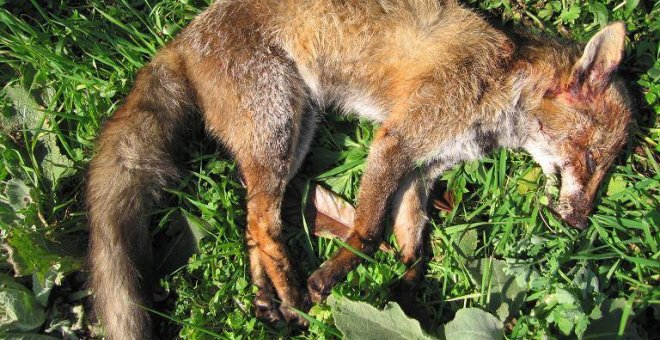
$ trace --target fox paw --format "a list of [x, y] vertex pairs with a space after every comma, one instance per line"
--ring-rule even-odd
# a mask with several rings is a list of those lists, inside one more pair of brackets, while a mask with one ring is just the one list
[[283, 317], [272, 296], [272, 295], [265, 293], [262, 291], [258, 291], [253, 301], [254, 306], [255, 310], [255, 314], [257, 318], [267, 323], [272, 325], [276, 325], [283, 321]]
[[306, 312], [310, 310], [311, 305], [309, 299], [309, 297], [305, 291], [299, 290], [291, 298], [294, 303], [290, 304], [283, 303], [280, 308], [280, 312], [289, 325], [298, 328], [307, 328], [309, 324], [308, 320], [303, 317], [298, 311]]
[[288, 306], [282, 305], [279, 310], [283, 317], [286, 321], [289, 326], [296, 328], [300, 328], [304, 329], [309, 327], [309, 323], [307, 319], [306, 319], [301, 315], [294, 309]]
[[334, 284], [331, 276], [327, 275], [321, 270], [317, 270], [310, 276], [307, 282], [307, 285], [309, 296], [312, 302], [317, 303], [323, 302], [329, 294]]

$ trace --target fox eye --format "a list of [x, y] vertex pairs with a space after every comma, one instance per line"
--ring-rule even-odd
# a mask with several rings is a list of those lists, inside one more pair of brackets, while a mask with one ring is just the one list
[[593, 174], [595, 171], [596, 166], [594, 161], [592, 152], [590, 151], [586, 151], [585, 154], [586, 163], [589, 173]]

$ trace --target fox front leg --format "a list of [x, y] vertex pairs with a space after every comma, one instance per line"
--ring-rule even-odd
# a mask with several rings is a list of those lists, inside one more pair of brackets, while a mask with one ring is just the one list
[[[346, 242], [353, 249], [366, 254], [374, 253], [382, 239], [383, 233], [383, 221], [389, 201], [396, 192], [402, 179], [413, 169], [414, 165], [410, 150], [407, 146], [408, 140], [403, 140], [401, 135], [397, 128], [385, 124], [378, 132], [371, 148], [367, 162], [367, 167], [363, 176], [358, 197], [358, 202], [353, 230]], [[342, 279], [361, 262], [361, 258], [351, 250], [343, 248], [338, 251], [309, 277], [307, 284], [310, 297], [314, 302], [322, 301], [329, 293], [333, 286]]]

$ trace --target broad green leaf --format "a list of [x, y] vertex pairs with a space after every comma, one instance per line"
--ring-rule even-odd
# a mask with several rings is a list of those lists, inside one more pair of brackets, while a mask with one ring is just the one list
[[38, 128], [44, 114], [41, 110], [40, 106], [33, 98], [27, 90], [18, 85], [11, 85], [4, 88], [4, 93], [7, 98], [13, 104], [14, 112], [14, 116], [6, 117], [0, 114], [0, 131], [9, 131], [22, 128], [29, 129], [34, 129]]
[[552, 6], [550, 6], [546, 5], [543, 9], [538, 12], [538, 14], [539, 18], [547, 20], [547, 19], [551, 18], [554, 13]]
[[571, 5], [567, 10], [566, 8], [561, 12], [560, 17], [560, 19], [565, 23], [572, 23], [579, 17], [581, 10], [579, 5]]
[[[608, 299], [593, 309], [589, 316], [590, 322], [584, 334], [584, 339], [594, 339], [615, 338], [617, 337], [620, 324], [627, 301], [623, 298], [618, 298], [616, 299]], [[624, 333], [625, 338], [639, 338], [639, 337], [633, 327], [627, 326]]]
[[520, 179], [517, 183], [517, 190], [520, 195], [524, 195], [529, 192], [536, 190], [539, 177], [542, 175], [542, 171], [540, 167], [533, 167], [533, 168], [520, 178]]
[[584, 266], [578, 270], [578, 271], [575, 275], [573, 282], [579, 287], [582, 293], [583, 298], [589, 297], [593, 293], [599, 291], [599, 283], [597, 275], [593, 273], [590, 269]]
[[5, 189], [5, 195], [8, 199], [9, 205], [16, 211], [24, 209], [33, 201], [30, 193], [30, 189], [23, 181], [19, 179], [13, 178], [7, 182]]
[[602, 3], [598, 2], [594, 2], [590, 7], [590, 9], [594, 16], [595, 20], [601, 27], [605, 26], [608, 22], [609, 14], [609, 12], [606, 6]]
[[[71, 305], [67, 303], [62, 305], [59, 299], [52, 305], [58, 307], [48, 310], [48, 321], [45, 331], [46, 333], [56, 335], [63, 339], [78, 339], [80, 331], [88, 324], [88, 318], [85, 312], [85, 309], [82, 304]], [[69, 294], [67, 297], [67, 302], [71, 302], [79, 296], [79, 298], [90, 295], [83, 292], [82, 290], [73, 294]]]
[[[500, 260], [484, 258], [469, 263], [467, 267], [474, 282], [483, 294], [489, 294], [488, 303], [488, 309], [496, 314], [501, 320], [505, 320], [508, 316], [517, 312], [524, 301], [527, 290], [527, 286], [520, 286], [514, 275], [509, 275], [505, 273], [506, 263]], [[487, 278], [483, 275], [487, 273], [491, 274]]]
[[645, 98], [648, 104], [650, 105], [654, 104], [657, 99], [657, 95], [656, 94], [652, 92], [649, 92], [645, 94]]
[[[45, 121], [42, 127], [41, 123], [44, 116], [44, 108], [38, 104], [27, 90], [20, 86], [16, 85], [4, 88], [4, 91], [7, 97], [12, 101], [15, 111], [15, 115], [8, 118], [0, 115], [0, 122], [3, 126], [2, 130], [7, 131], [23, 128], [29, 130], [35, 130], [41, 127], [47, 129], [49, 124]], [[62, 154], [58, 145], [56, 136], [52, 133], [39, 134], [39, 139], [46, 147], [47, 152], [41, 161], [41, 166], [46, 178], [50, 181], [52, 190], [55, 190], [60, 179], [75, 174], [73, 163], [69, 158]]]
[[558, 304], [573, 305], [575, 302], [575, 298], [573, 294], [572, 294], [568, 291], [562, 288], [557, 288], [555, 295], [556, 300]]
[[553, 309], [551, 314], [548, 318], [548, 321], [554, 322], [562, 333], [568, 337], [575, 328], [576, 335], [579, 335], [578, 325], [584, 330], [587, 317], [578, 306], [571, 304], [565, 304], [563, 305], [559, 305]]
[[618, 175], [614, 175], [610, 180], [607, 187], [607, 197], [612, 196], [624, 191], [626, 188], [628, 182], [624, 179], [624, 177]]
[[457, 311], [455, 318], [450, 322], [445, 325], [445, 338], [452, 340], [491, 340], [502, 339], [504, 335], [503, 324], [498, 318], [489, 313], [477, 308], [464, 308]]
[[45, 273], [37, 272], [33, 273], [33, 285], [32, 289], [36, 299], [42, 306], [46, 307], [52, 288], [56, 285], [60, 285], [62, 280], [64, 277], [63, 273], [60, 271], [61, 267], [61, 263], [56, 263]]
[[45, 320], [45, 317], [43, 309], [29, 290], [17, 283], [9, 276], [4, 274], [0, 274], [0, 332], [15, 331], [28, 331], [36, 328], [42, 325]]
[[398, 305], [392, 302], [388, 303], [382, 311], [364, 302], [355, 302], [345, 298], [337, 300], [333, 299], [330, 303], [332, 307], [336, 326], [342, 332], [346, 339], [375, 340], [390, 339], [394, 340], [427, 339], [434, 339], [423, 331], [418, 321], [407, 317]]
[[165, 23], [167, 24], [163, 25], [162, 33], [165, 35], [169, 36], [173, 36], [176, 32], [180, 30], [180, 26], [179, 28], [175, 23]]
[[630, 15], [639, 4], [640, 1], [638, 0], [626, 0], [625, 11], [625, 15], [628, 16]]
[[[560, 330], [564, 335], [570, 335], [573, 329], [574, 325], [572, 318], [562, 317], [558, 318], [555, 318], [555, 322]], [[566, 315], [561, 315], [564, 316]]]
[[[31, 232], [21, 228], [13, 228], [5, 240], [4, 248], [8, 254], [8, 261], [11, 265], [17, 277], [37, 273], [39, 277], [44, 279], [48, 277], [48, 273], [52, 268], [57, 267], [62, 274], [65, 275], [80, 268], [81, 264], [80, 260], [71, 256], [67, 255], [63, 249], [58, 248], [58, 244], [45, 239], [35, 232]], [[43, 285], [47, 284], [43, 281]]]
[[0, 225], [8, 225], [10, 224], [17, 219], [17, 215], [15, 209], [10, 205], [0, 201]]
[[469, 229], [461, 236], [458, 245], [462, 253], [459, 258], [459, 262], [464, 264], [473, 257], [477, 248], [478, 238], [478, 232], [474, 229]]
[[40, 138], [42, 142], [44, 142], [48, 151], [41, 163], [41, 167], [46, 178], [50, 181], [52, 190], [56, 189], [61, 179], [74, 175], [76, 173], [73, 162], [66, 156], [62, 154], [57, 143], [57, 139], [53, 133], [47, 133]]

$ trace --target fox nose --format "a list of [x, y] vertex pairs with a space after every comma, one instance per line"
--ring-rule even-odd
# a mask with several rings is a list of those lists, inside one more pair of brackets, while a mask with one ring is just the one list
[[548, 207], [551, 212], [556, 216], [571, 226], [578, 229], [583, 230], [587, 227], [587, 218], [586, 214], [582, 215], [575, 213], [574, 211], [567, 213], [559, 209], [555, 205], [551, 203]]

